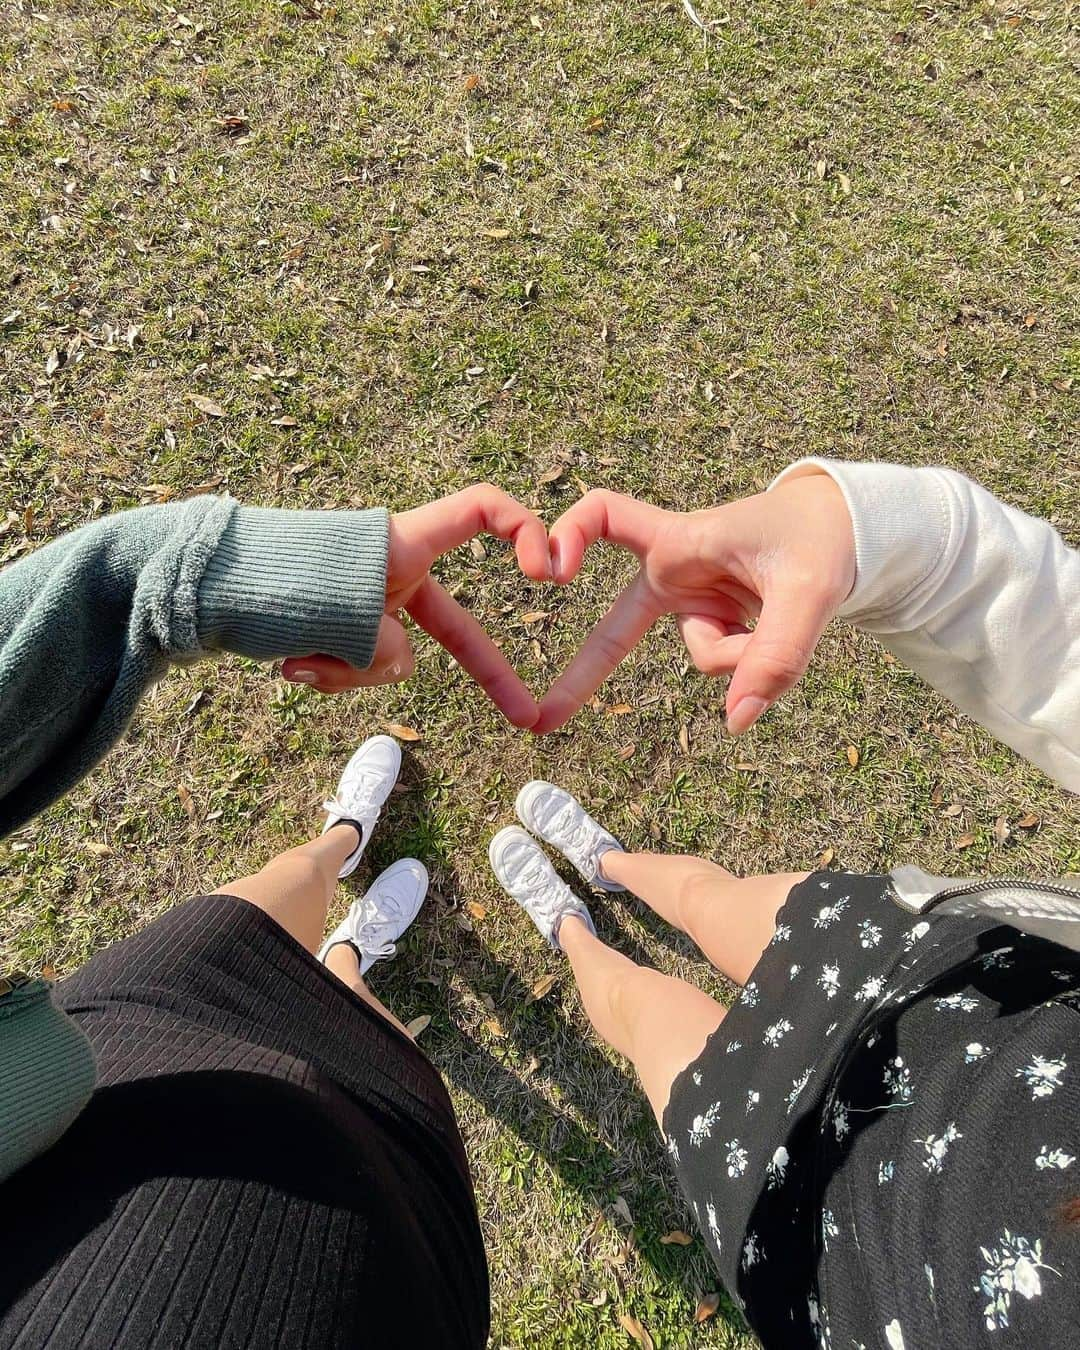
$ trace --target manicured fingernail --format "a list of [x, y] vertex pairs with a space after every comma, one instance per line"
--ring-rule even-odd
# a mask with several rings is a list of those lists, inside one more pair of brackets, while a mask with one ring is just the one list
[[747, 696], [740, 700], [727, 718], [727, 729], [731, 735], [738, 735], [744, 732], [758, 719], [768, 706], [767, 701], [759, 697]]
[[319, 677], [316, 671], [308, 669], [300, 669], [294, 671], [285, 678], [292, 682], [304, 684], [314, 684], [318, 682]]
[[388, 674], [391, 680], [396, 680], [400, 678], [402, 672], [402, 668], [400, 664], [394, 664], [388, 668]]

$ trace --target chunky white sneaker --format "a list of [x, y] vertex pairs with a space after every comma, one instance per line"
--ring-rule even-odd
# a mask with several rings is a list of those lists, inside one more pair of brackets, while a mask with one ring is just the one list
[[595, 935], [595, 928], [587, 907], [558, 876], [546, 855], [534, 838], [519, 827], [513, 826], [502, 829], [492, 840], [489, 847], [489, 860], [496, 877], [507, 892], [529, 915], [541, 933], [554, 949], [561, 950], [558, 940], [559, 926], [566, 915], [574, 915], [582, 919]]
[[353, 821], [361, 828], [361, 837], [356, 849], [347, 857], [338, 874], [341, 879], [349, 876], [356, 868], [371, 836], [382, 807], [391, 792], [400, 772], [401, 752], [399, 745], [390, 736], [380, 735], [366, 740], [353, 755], [346, 766], [334, 797], [323, 804], [328, 816], [324, 833], [341, 820]]
[[428, 889], [428, 874], [422, 863], [413, 858], [403, 858], [394, 863], [378, 876], [365, 894], [354, 902], [345, 918], [326, 940], [318, 953], [318, 959], [323, 962], [331, 948], [338, 943], [347, 942], [360, 954], [360, 974], [365, 973], [375, 961], [392, 958], [396, 952], [396, 943], [415, 918], [421, 907]]
[[625, 891], [625, 886], [603, 877], [600, 871], [600, 857], [611, 848], [623, 852], [623, 846], [591, 817], [569, 792], [542, 780], [533, 780], [520, 790], [516, 800], [516, 812], [523, 825], [532, 833], [554, 847], [570, 861], [587, 882], [607, 891]]

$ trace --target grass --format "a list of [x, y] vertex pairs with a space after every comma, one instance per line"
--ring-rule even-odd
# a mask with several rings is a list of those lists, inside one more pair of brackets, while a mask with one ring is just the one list
[[[800, 453], [949, 463], [1078, 538], [1075, 159], [1079, 117], [1068, 50], [1076, 6], [775, 0], [732, 9], [703, 0], [707, 39], [677, 4], [211, 1], [185, 12], [144, 0], [9, 7], [0, 36], [0, 267], [8, 288], [0, 337], [0, 562], [105, 512], [213, 488], [261, 505], [402, 507], [489, 477], [554, 519], [584, 485], [618, 487], [671, 507], [701, 506], [753, 490]], [[473, 1165], [493, 1274], [495, 1346], [626, 1346], [618, 1313], [637, 1316], [662, 1348], [749, 1345], [728, 1303], [702, 1328], [692, 1322], [698, 1294], [716, 1287], [702, 1247], [661, 1246], [661, 1234], [691, 1225], [629, 1071], [590, 1037], [566, 975], [537, 1003], [527, 993], [553, 960], [491, 882], [484, 849], [526, 777], [549, 776], [577, 791], [628, 844], [710, 855], [741, 871], [803, 868], [829, 847], [838, 866], [872, 869], [910, 858], [941, 872], [1050, 873], [1080, 869], [1079, 808], [858, 634], [831, 632], [801, 688], [737, 745], [722, 735], [722, 689], [688, 670], [669, 628], [654, 634], [565, 732], [537, 743], [508, 730], [440, 652], [423, 642], [411, 685], [329, 703], [239, 661], [176, 672], [149, 697], [125, 744], [68, 799], [0, 847], [3, 958], [65, 971], [183, 897], [247, 871], [310, 829], [330, 780], [357, 740], [391, 720], [422, 731], [370, 861], [375, 868], [412, 849], [430, 863], [436, 896], [379, 990], [402, 1018], [432, 1015], [421, 1041], [450, 1083]], [[522, 581], [497, 545], [442, 566], [538, 688], [560, 668], [627, 568], [625, 557], [598, 551], [571, 592], [553, 596]], [[622, 947], [723, 997], [731, 992], [676, 937], [617, 899], [599, 906], [600, 928]], [[993, 821], [1029, 812], [1042, 822], [997, 844]], [[541, 607], [554, 615], [537, 632], [514, 617]], [[212, 397], [227, 415], [206, 419], [188, 395]]]

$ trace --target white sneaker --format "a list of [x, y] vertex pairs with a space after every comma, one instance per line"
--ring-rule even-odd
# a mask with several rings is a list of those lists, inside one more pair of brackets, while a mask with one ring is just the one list
[[399, 745], [390, 736], [380, 735], [366, 740], [353, 755], [346, 766], [334, 797], [323, 804], [328, 816], [324, 833], [341, 820], [354, 821], [361, 827], [361, 837], [356, 849], [347, 857], [338, 874], [341, 879], [349, 876], [356, 868], [371, 836], [383, 805], [391, 792], [400, 772], [401, 752]]
[[395, 862], [378, 876], [365, 894], [354, 902], [345, 918], [326, 940], [318, 953], [318, 960], [324, 963], [330, 948], [341, 942], [349, 942], [360, 954], [360, 974], [364, 974], [375, 961], [392, 958], [396, 952], [396, 943], [416, 917], [427, 893], [428, 875], [423, 863], [411, 858], [404, 858]]
[[526, 783], [516, 798], [516, 812], [523, 825], [532, 833], [554, 847], [570, 861], [587, 882], [607, 891], [625, 891], [625, 886], [603, 877], [600, 871], [600, 860], [603, 854], [612, 849], [623, 851], [623, 846], [591, 817], [568, 791], [541, 780]]
[[534, 838], [519, 827], [513, 826], [502, 829], [492, 840], [489, 847], [489, 861], [499, 882], [508, 893], [529, 915], [542, 935], [554, 949], [561, 950], [558, 940], [558, 931], [563, 918], [572, 914], [582, 919], [595, 935], [595, 928], [587, 907], [558, 876], [548, 858]]

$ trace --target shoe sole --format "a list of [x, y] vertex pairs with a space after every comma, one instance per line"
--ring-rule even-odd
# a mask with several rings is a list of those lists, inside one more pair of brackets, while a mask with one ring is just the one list
[[[625, 892], [627, 888], [622, 884], [609, 881], [599, 876], [589, 879], [573, 861], [554, 843], [536, 830], [528, 818], [528, 812], [525, 804], [537, 788], [552, 789], [564, 792], [576, 802], [584, 813], [584, 809], [573, 795], [544, 780], [532, 780], [521, 788], [515, 800], [515, 812], [524, 827], [553, 848], [573, 866], [578, 874], [587, 884], [609, 893]], [[621, 844], [616, 841], [618, 849], [623, 852]]]

